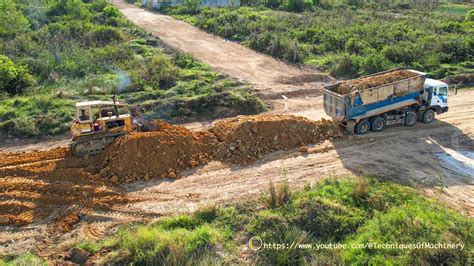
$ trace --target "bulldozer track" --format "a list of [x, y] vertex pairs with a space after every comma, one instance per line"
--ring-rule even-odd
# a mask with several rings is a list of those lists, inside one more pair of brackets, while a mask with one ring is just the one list
[[98, 240], [102, 239], [106, 236], [109, 231], [109, 230], [122, 224], [122, 223], [115, 221], [111, 222], [111, 221], [107, 222], [92, 222], [86, 225], [82, 228], [82, 234], [87, 238], [89, 238], [93, 240]]
[[[117, 138], [124, 135], [129, 134], [126, 132], [119, 131], [121, 132], [110, 132], [98, 133], [94, 135], [90, 136], [86, 136], [74, 141], [70, 146], [72, 153], [76, 156], [80, 156], [80, 157], [84, 156], [95, 155], [99, 154], [111, 143]], [[88, 148], [84, 145], [88, 142], [91, 147]]]

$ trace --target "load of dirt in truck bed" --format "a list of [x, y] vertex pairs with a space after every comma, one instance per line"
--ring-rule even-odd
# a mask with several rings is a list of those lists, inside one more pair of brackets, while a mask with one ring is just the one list
[[413, 72], [405, 70], [398, 70], [382, 74], [368, 77], [341, 82], [337, 88], [333, 90], [342, 95], [347, 94], [353, 92], [357, 90], [361, 91], [366, 89], [383, 85], [391, 83], [416, 76], [418, 75]]
[[239, 164], [254, 161], [260, 158], [264, 155], [279, 150], [285, 150], [302, 146], [313, 143], [319, 143], [330, 138], [342, 136], [342, 131], [331, 121], [323, 119], [319, 121], [314, 121], [301, 117], [286, 115], [266, 115], [262, 116], [249, 116], [232, 118], [216, 123], [211, 130], [217, 137], [221, 143], [219, 151], [220, 161]]
[[117, 182], [126, 183], [138, 180], [147, 180], [151, 178], [176, 178], [181, 170], [204, 164], [211, 161], [217, 148], [217, 139], [212, 133], [203, 131], [197, 132], [193, 132], [181, 126], [175, 126], [162, 122], [157, 122], [158, 131], [150, 132], [140, 132], [134, 133], [119, 139], [105, 150], [102, 168], [99, 175], [107, 178], [112, 182]]

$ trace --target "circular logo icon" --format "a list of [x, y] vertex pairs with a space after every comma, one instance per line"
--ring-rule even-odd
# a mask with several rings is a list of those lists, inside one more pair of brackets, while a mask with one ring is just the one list
[[255, 236], [251, 238], [250, 237], [249, 244], [250, 249], [254, 250], [255, 251], [259, 250], [263, 245], [263, 242], [261, 238], [257, 236]]

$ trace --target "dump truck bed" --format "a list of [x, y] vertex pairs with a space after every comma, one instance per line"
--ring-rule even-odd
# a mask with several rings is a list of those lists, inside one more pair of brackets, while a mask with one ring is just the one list
[[[409, 69], [394, 69], [351, 80], [337, 83], [325, 87], [324, 98], [324, 107], [326, 114], [339, 121], [354, 119], [357, 120], [380, 113], [385, 112], [405, 106], [413, 104], [417, 102], [417, 98], [422, 90], [424, 82], [426, 78], [426, 73], [421, 72]], [[339, 93], [342, 91], [349, 93], [343, 94]]]

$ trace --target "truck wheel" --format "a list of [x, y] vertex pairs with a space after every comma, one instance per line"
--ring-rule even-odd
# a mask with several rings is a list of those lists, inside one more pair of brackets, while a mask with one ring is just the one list
[[435, 116], [435, 114], [433, 110], [431, 109], [427, 109], [423, 114], [423, 115], [422, 121], [425, 123], [430, 123], [434, 120]]
[[386, 122], [384, 118], [380, 116], [379, 116], [372, 119], [371, 124], [371, 130], [375, 132], [379, 132], [383, 130], [385, 128]]
[[370, 129], [370, 124], [368, 120], [366, 119], [362, 120], [360, 122], [356, 124], [355, 131], [356, 134], [361, 135], [367, 134]]
[[411, 126], [415, 125], [415, 124], [417, 121], [417, 116], [415, 112], [408, 111], [410, 112], [406, 112], [405, 119], [405, 126]]

